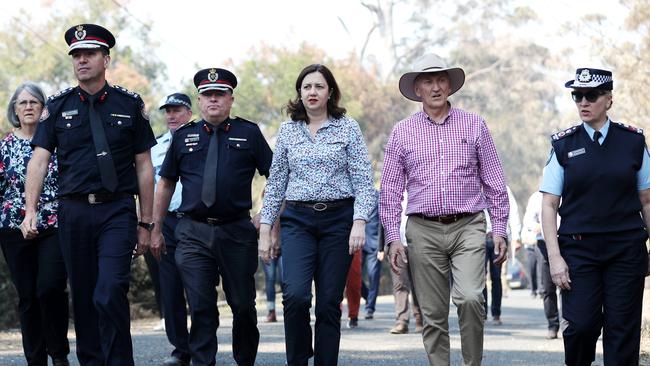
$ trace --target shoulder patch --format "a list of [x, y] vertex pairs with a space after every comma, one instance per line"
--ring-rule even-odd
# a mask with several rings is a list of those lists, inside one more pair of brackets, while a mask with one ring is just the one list
[[252, 124], [257, 125], [257, 123], [250, 121], [246, 119], [242, 118], [238, 116], [234, 116], [236, 117], [234, 119], [242, 122], [246, 122]]
[[629, 132], [634, 132], [639, 134], [643, 134], [643, 129], [639, 128], [633, 126], [618, 122], [613, 122], [612, 124], [624, 130], [631, 131]]
[[61, 90], [54, 94], [49, 97], [48, 98], [48, 102], [50, 102], [56, 99], [66, 95], [72, 92], [75, 88], [76, 87], [71, 87]]
[[561, 131], [558, 132], [550, 136], [553, 141], [557, 141], [576, 132], [578, 128], [581, 125], [575, 125], [565, 130]]
[[121, 92], [122, 93], [130, 96], [136, 99], [138, 99], [140, 98], [139, 94], [136, 93], [128, 90], [125, 88], [118, 85], [113, 85], [112, 87], [116, 90]]

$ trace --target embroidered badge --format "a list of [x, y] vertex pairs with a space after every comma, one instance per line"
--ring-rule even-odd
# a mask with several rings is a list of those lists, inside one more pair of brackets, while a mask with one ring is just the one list
[[572, 158], [586, 153], [586, 152], [585, 148], [582, 148], [568, 152], [568, 158]]
[[86, 31], [87, 30], [84, 30], [82, 25], [78, 25], [76, 28], [75, 34], [75, 38], [79, 41], [83, 40], [85, 39], [87, 34]]
[[210, 69], [207, 77], [210, 82], [214, 82], [218, 80], [218, 74], [216, 71], [216, 69], [212, 68], [214, 69]]
[[588, 69], [583, 69], [578, 77], [578, 80], [581, 82], [590, 82], [592, 79], [592, 77]]
[[45, 120], [49, 117], [50, 114], [47, 106], [45, 106], [42, 111], [41, 115], [39, 119], [39, 122], [41, 122]]

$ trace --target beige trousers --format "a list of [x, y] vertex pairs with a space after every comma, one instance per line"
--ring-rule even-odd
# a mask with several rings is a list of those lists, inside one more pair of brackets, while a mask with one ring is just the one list
[[[431, 366], [443, 366], [450, 365], [450, 346], [448, 321], [450, 292], [453, 302], [457, 307], [460, 328], [462, 357], [466, 366], [481, 366], [483, 351], [484, 309], [482, 292], [485, 285], [485, 215], [481, 212], [475, 215], [463, 218], [456, 222], [448, 225], [430, 221], [414, 216], [409, 217], [406, 228], [408, 258], [415, 292], [419, 301], [424, 324], [423, 341]], [[450, 272], [453, 280], [450, 290]]]

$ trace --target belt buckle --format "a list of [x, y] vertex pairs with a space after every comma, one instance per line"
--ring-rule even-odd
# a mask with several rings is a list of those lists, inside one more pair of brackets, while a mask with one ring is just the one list
[[217, 218], [206, 218], [206, 222], [211, 225], [215, 225], [219, 223], [221, 220]]
[[88, 203], [92, 205], [101, 203], [97, 198], [95, 194], [91, 193], [92, 194], [88, 194]]
[[318, 202], [313, 205], [313, 209], [316, 211], [321, 212], [326, 210], [327, 208], [327, 204], [322, 202]]

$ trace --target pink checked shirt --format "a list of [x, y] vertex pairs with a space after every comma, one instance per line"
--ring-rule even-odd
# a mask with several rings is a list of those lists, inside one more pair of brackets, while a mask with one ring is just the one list
[[493, 233], [505, 238], [509, 207], [504, 175], [495, 147], [484, 120], [480, 116], [452, 107], [442, 124], [436, 124], [429, 119], [425, 112], [421, 111], [400, 122], [394, 127], [385, 149], [383, 172], [381, 177], [380, 216], [385, 229], [387, 243], [398, 240], [404, 188], [408, 191], [407, 215], [419, 213], [428, 216], [446, 215], [469, 212], [475, 213], [487, 208], [492, 220]]

